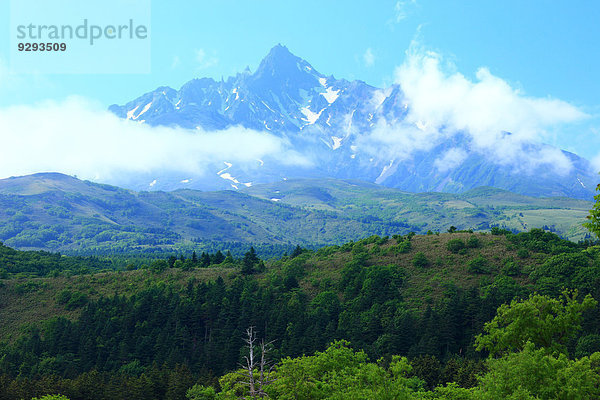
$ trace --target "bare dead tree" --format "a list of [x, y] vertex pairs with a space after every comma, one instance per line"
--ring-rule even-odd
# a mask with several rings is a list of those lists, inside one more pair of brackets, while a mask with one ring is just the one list
[[[244, 341], [247, 345], [249, 356], [244, 356], [245, 364], [239, 364], [244, 371], [242, 374], [243, 380], [238, 381], [248, 386], [249, 390], [249, 396], [241, 397], [244, 399], [255, 399], [269, 397], [264, 391], [264, 387], [276, 380], [271, 378], [271, 374], [275, 365], [268, 359], [268, 354], [273, 341], [265, 342], [263, 338], [257, 346], [256, 342], [257, 340], [254, 326], [246, 329], [246, 337]], [[257, 347], [261, 357], [257, 357], [256, 353]]]

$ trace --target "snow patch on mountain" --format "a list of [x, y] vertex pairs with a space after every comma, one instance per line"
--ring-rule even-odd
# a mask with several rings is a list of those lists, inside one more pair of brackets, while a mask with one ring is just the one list
[[343, 139], [344, 138], [334, 136], [332, 137], [333, 143], [332, 149], [335, 150], [341, 147], [341, 143]]
[[217, 171], [217, 175], [221, 175], [222, 173], [226, 171], [230, 168], [231, 168], [233, 164], [228, 162], [224, 162], [224, 163], [226, 166], [227, 167], [223, 169], [218, 172]]
[[135, 119], [139, 118], [141, 115], [148, 111], [151, 106], [153, 102], [149, 102], [151, 103], [148, 103], [140, 113], [135, 117], [133, 118]]
[[265, 108], [266, 106], [268, 110], [269, 109], [271, 112], [275, 113], [277, 112], [273, 110], [265, 101], [261, 101], [264, 106], [265, 104]]
[[[247, 187], [251, 187], [252, 186], [252, 182], [245, 183], [238, 180], [230, 174], [228, 173], [223, 173], [219, 175], [222, 179], [229, 180], [238, 185], [243, 185]], [[233, 185], [231, 185], [237, 189], [238, 187], [239, 186]]]
[[313, 124], [317, 121], [321, 114], [323, 110], [322, 110], [318, 113], [316, 113], [310, 110], [308, 106], [300, 109], [303, 115], [304, 114], [306, 118], [302, 119], [308, 122], [307, 126]]
[[320, 93], [326, 100], [329, 104], [332, 104], [339, 96], [339, 94], [340, 90], [334, 90], [330, 87], [328, 87], [325, 93]]
[[127, 119], [135, 119], [134, 116], [134, 115], [136, 111], [139, 107], [139, 105], [133, 109], [127, 112]]
[[394, 166], [394, 160], [390, 160], [389, 164], [384, 166], [379, 176], [376, 178], [375, 183], [379, 184], [389, 177], [395, 170], [397, 168], [393, 168]]

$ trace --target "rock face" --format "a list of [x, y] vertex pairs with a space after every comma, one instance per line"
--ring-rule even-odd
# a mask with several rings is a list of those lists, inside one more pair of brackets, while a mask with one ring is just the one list
[[[270, 160], [257, 160], [257, 165], [252, 167], [237, 165], [231, 160], [223, 160], [223, 164], [214, 165], [214, 175], [195, 178], [169, 175], [129, 179], [128, 186], [136, 189], [175, 189], [181, 187], [207, 189], [240, 188], [245, 183], [263, 183], [298, 177], [359, 179], [413, 192], [434, 191], [461, 192], [480, 186], [491, 186], [533, 196], [562, 196], [591, 199], [597, 178], [588, 161], [571, 153], [563, 152], [574, 167], [562, 174], [547, 166], [517, 168], [513, 165], [504, 165], [481, 153], [471, 151], [466, 135], [457, 134], [419, 150], [411, 151], [410, 155], [390, 153], [386, 148], [377, 149], [365, 139], [383, 124], [391, 126], [404, 120], [411, 107], [400, 86], [394, 85], [385, 89], [377, 88], [360, 81], [349, 81], [323, 75], [304, 60], [294, 55], [285, 46], [277, 45], [267, 55], [253, 74], [248, 70], [218, 82], [209, 78], [193, 79], [177, 90], [167, 87], [160, 87], [122, 106], [112, 105], [109, 109], [118, 116], [154, 126], [177, 126], [187, 129], [220, 130], [235, 126], [267, 132], [282, 138], [301, 154], [310, 155], [311, 167], [292, 167]], [[445, 165], [447, 154], [460, 154], [459, 161]], [[549, 147], [543, 144], [531, 144], [532, 152]], [[421, 128], [418, 123], [412, 128], [418, 133]]]

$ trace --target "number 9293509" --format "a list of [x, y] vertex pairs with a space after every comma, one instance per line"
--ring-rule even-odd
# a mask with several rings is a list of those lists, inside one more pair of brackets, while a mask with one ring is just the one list
[[47, 43], [41, 42], [43, 43], [18, 43], [17, 47], [18, 51], [32, 52], [52, 52], [50, 51], [59, 52], [65, 52], [67, 47], [65, 43], [53, 43], [49, 42]]

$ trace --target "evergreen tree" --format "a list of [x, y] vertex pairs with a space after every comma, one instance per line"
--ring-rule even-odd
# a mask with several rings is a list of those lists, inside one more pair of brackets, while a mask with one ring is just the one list
[[255, 248], [251, 246], [249, 251], [245, 253], [243, 260], [242, 271], [243, 274], [248, 275], [253, 273], [255, 265], [260, 261], [256, 255]]
[[303, 253], [303, 250], [298, 244], [292, 253], [290, 257], [293, 258], [297, 257], [298, 256]]
[[205, 252], [204, 251], [201, 255], [200, 260], [200, 267], [206, 268], [206, 267], [210, 266], [211, 262], [210, 255]]
[[210, 264], [221, 264], [225, 259], [225, 257], [219, 249], [214, 255], [211, 261], [213, 262]]

